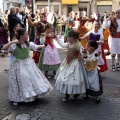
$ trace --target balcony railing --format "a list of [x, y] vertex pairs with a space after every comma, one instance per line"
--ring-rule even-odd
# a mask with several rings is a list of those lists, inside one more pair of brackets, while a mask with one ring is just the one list
[[6, 0], [4, 1], [11, 2], [15, 2], [22, 3], [24, 1], [22, 0]]

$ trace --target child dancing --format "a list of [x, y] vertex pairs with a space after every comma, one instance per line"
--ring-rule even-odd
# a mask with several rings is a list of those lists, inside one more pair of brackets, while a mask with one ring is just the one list
[[57, 49], [54, 44], [53, 38], [54, 39], [56, 35], [53, 33], [53, 26], [49, 23], [48, 22], [45, 26], [45, 33], [41, 34], [44, 36], [41, 36], [41, 43], [47, 45], [45, 46], [47, 47], [43, 48], [42, 49], [39, 61], [38, 66], [40, 70], [45, 71], [45, 76], [49, 78], [51, 77], [49, 76], [48, 75], [48, 71], [53, 71], [54, 76], [56, 73], [56, 69], [57, 71], [59, 67], [61, 62], [59, 56]]
[[86, 88], [88, 88], [89, 87], [87, 81], [87, 76], [84, 64], [83, 63], [82, 54], [81, 56], [82, 50], [82, 46], [79, 41], [79, 33], [78, 33], [73, 30], [72, 30], [68, 32], [68, 43], [63, 43], [59, 40], [57, 40], [60, 46], [66, 48], [67, 48], [67, 53], [66, 57], [62, 63], [61, 63], [60, 67], [57, 72], [55, 77], [56, 81], [55, 85], [56, 89], [60, 91], [61, 93], [65, 94], [65, 99], [64, 97], [63, 101], [68, 101], [70, 97], [70, 95], [73, 95], [73, 98], [77, 98], [79, 94], [86, 93]]
[[[37, 45], [41, 45], [40, 41], [41, 33], [42, 33], [46, 30], [44, 28], [45, 24], [39, 22], [35, 24], [36, 38], [35, 36], [34, 43]], [[35, 63], [38, 64], [40, 56], [41, 51], [41, 47], [40, 49], [37, 49], [37, 50], [33, 52], [33, 56], [32, 59], [34, 59]]]
[[98, 49], [95, 51], [98, 51], [100, 55], [100, 57], [101, 55], [104, 61], [104, 63], [101, 63], [101, 61], [98, 61], [98, 65], [100, 69], [99, 70], [100, 72], [104, 72], [108, 70], [108, 68], [105, 55], [103, 49], [102, 44], [104, 43], [103, 39], [104, 39], [102, 32], [99, 31], [100, 27], [100, 23], [98, 22], [96, 22], [94, 26], [94, 29], [89, 31], [84, 37], [80, 37], [80, 40], [84, 39], [88, 37], [89, 37], [90, 40], [97, 41], [97, 43], [99, 43]]
[[17, 32], [16, 40], [14, 40], [9, 43], [4, 45], [2, 49], [7, 50], [10, 52], [13, 52], [15, 59], [12, 63], [10, 67], [9, 76], [9, 93], [8, 91], [10, 101], [13, 101], [13, 105], [17, 105], [19, 101], [20, 102], [27, 102], [34, 101], [36, 97], [41, 97], [47, 94], [53, 89], [51, 85], [44, 75], [43, 74], [38, 68], [34, 62], [29, 56], [29, 50], [31, 49], [36, 50], [36, 49], [44, 47], [44, 45], [36, 45], [32, 42], [28, 42], [28, 34], [25, 29], [18, 29]]
[[97, 97], [100, 96], [103, 92], [102, 83], [100, 75], [98, 70], [97, 63], [97, 62], [100, 58], [102, 62], [103, 61], [101, 56], [98, 55], [100, 54], [96, 52], [96, 50], [98, 47], [98, 43], [95, 41], [89, 41], [87, 45], [87, 50], [84, 51], [83, 55], [83, 57], [85, 53], [86, 54], [85, 57], [86, 55], [85, 61], [85, 65], [87, 72], [88, 77], [89, 89], [87, 89], [85, 98], [89, 97], [87, 96], [90, 95], [96, 98], [96, 102], [99, 103], [100, 101], [101, 100]]

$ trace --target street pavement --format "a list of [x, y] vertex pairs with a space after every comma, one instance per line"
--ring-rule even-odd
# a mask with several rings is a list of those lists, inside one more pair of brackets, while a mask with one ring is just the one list
[[[120, 71], [112, 72], [110, 69], [110, 56], [107, 56], [107, 60], [109, 68], [107, 72], [101, 74], [102, 79], [103, 83], [103, 87], [104, 93], [100, 96], [101, 100], [100, 104], [96, 104], [94, 99], [90, 96], [89, 99], [85, 100], [82, 95], [75, 101], [62, 102], [62, 98], [65, 96], [62, 94], [58, 91], [57, 92], [54, 86], [55, 84], [55, 80], [53, 79], [52, 72], [50, 73], [52, 77], [52, 78], [48, 80], [50, 81], [54, 88], [50, 95], [46, 96], [45, 98], [37, 99], [36, 101], [28, 103], [19, 103], [18, 107], [14, 107], [10, 101], [8, 99], [8, 78], [9, 60], [9, 56], [11, 56], [7, 54], [5, 58], [0, 58], [0, 120], [120, 120]], [[66, 51], [57, 45], [61, 60], [63, 60], [65, 56]], [[32, 52], [30, 52], [31, 57], [32, 56]]]

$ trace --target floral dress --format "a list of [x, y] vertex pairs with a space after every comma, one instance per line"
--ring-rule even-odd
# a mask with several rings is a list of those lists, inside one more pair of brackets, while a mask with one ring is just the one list
[[30, 42], [27, 47], [27, 44], [22, 45], [19, 48], [17, 44], [13, 44], [9, 47], [8, 51], [13, 53], [15, 57], [15, 59], [11, 65], [10, 67], [9, 74], [9, 89], [8, 93], [9, 99], [10, 101], [19, 102], [29, 102], [35, 100], [36, 97], [42, 97], [47, 94], [51, 92], [53, 88], [47, 79], [44, 75], [38, 68], [34, 62], [29, 56], [29, 50], [31, 49], [35, 50], [37, 49], [37, 45], [36, 45], [32, 42]]

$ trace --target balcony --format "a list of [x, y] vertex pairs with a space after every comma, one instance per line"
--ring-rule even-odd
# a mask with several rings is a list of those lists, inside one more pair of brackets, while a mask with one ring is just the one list
[[13, 2], [22, 3], [24, 1], [22, 0], [5, 0], [8, 2]]

